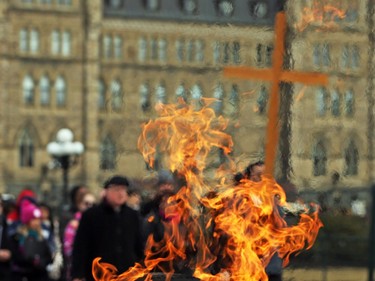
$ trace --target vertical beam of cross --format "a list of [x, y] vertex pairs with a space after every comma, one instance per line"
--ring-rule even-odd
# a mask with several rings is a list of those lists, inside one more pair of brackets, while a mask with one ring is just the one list
[[224, 77], [260, 80], [271, 82], [271, 88], [268, 112], [268, 121], [266, 133], [266, 156], [265, 154], [266, 174], [273, 175], [279, 139], [279, 128], [278, 124], [280, 101], [279, 91], [281, 82], [297, 82], [309, 85], [317, 85], [326, 86], [328, 83], [328, 76], [324, 74], [305, 72], [300, 72], [285, 70], [283, 68], [283, 64], [285, 49], [285, 37], [287, 25], [285, 12], [278, 12], [276, 16], [275, 27], [275, 35], [274, 50], [272, 58], [272, 68], [268, 69], [258, 69], [247, 67], [224, 67]]

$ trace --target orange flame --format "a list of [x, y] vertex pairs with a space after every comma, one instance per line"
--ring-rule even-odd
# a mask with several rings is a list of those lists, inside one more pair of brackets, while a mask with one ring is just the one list
[[237, 186], [233, 186], [222, 173], [223, 170], [232, 175], [234, 170], [233, 162], [228, 158], [228, 163], [218, 176], [215, 187], [204, 179], [205, 163], [212, 147], [220, 147], [227, 157], [233, 145], [231, 137], [224, 132], [227, 122], [224, 118], [215, 116], [214, 112], [207, 104], [197, 112], [185, 104], [175, 105], [167, 105], [159, 106], [160, 117], [143, 125], [143, 131], [138, 141], [138, 146], [146, 160], [154, 161], [156, 150], [165, 154], [167, 158], [166, 162], [172, 171], [176, 171], [186, 179], [186, 185], [181, 188], [178, 193], [168, 199], [166, 214], [168, 221], [164, 223], [164, 237], [159, 242], [150, 234], [146, 246], [144, 264], [137, 264], [124, 273], [118, 275], [116, 270], [112, 265], [100, 262], [100, 257], [93, 261], [93, 275], [96, 280], [113, 281], [152, 280], [152, 272], [156, 270], [165, 274], [165, 280], [171, 280], [176, 268], [190, 269], [193, 276], [201, 280], [212, 281], [226, 280], [247, 281], [269, 280], [264, 268], [276, 252], [284, 259], [284, 266], [288, 263], [290, 254], [312, 247], [319, 230], [322, 225], [318, 217], [318, 208], [314, 205], [312, 214], [303, 214], [298, 225], [288, 227], [278, 210], [287, 203], [284, 191], [273, 179], [266, 177], [258, 184], [244, 179]]
[[329, 5], [325, 4], [320, 1], [314, 0], [311, 7], [304, 7], [302, 13], [302, 17], [300, 21], [294, 26], [298, 31], [302, 31], [308, 27], [308, 26], [313, 25], [322, 29], [329, 29], [333, 28], [337, 26], [337, 20], [343, 20], [346, 16], [346, 12], [338, 7], [333, 5]]

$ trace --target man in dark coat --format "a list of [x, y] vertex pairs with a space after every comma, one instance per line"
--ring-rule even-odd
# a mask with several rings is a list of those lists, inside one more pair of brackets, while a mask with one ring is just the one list
[[76, 235], [73, 248], [72, 261], [72, 270], [71, 275], [74, 281], [83, 280], [87, 281], [94, 280], [92, 274], [92, 261], [97, 257], [102, 257], [101, 262], [109, 263], [113, 265], [117, 268], [119, 273], [125, 272], [128, 268], [134, 266], [136, 262], [140, 262], [143, 257], [143, 247], [139, 215], [125, 204], [128, 196], [127, 191], [129, 186], [129, 182], [125, 177], [119, 176], [114, 176], [106, 181], [104, 185], [104, 195], [103, 200], [100, 204], [89, 209], [82, 215]]

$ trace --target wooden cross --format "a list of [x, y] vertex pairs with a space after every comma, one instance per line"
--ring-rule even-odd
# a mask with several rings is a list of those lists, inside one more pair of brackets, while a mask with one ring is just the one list
[[265, 154], [266, 173], [272, 175], [274, 170], [275, 161], [279, 138], [278, 118], [280, 98], [279, 95], [280, 82], [299, 82], [308, 85], [328, 85], [328, 77], [324, 74], [292, 71], [283, 69], [283, 61], [285, 49], [284, 41], [287, 26], [285, 12], [278, 12], [276, 16], [275, 27], [275, 45], [272, 60], [272, 68], [268, 69], [258, 69], [246, 67], [224, 67], [224, 76], [233, 78], [252, 79], [272, 82], [269, 104], [266, 143], [266, 156]]

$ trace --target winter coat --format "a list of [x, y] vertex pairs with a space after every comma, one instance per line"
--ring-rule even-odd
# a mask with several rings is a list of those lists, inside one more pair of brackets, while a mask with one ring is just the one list
[[11, 265], [12, 275], [19, 276], [20, 279], [25, 278], [30, 278], [33, 280], [47, 280], [47, 265], [52, 262], [52, 254], [48, 242], [41, 234], [34, 230], [27, 230], [26, 234], [18, 232], [11, 237], [10, 238], [10, 246], [12, 254]]
[[91, 273], [92, 267], [92, 261], [97, 257], [102, 257], [101, 262], [109, 263], [115, 266], [118, 270], [119, 274], [125, 271], [130, 267], [134, 266], [136, 262], [140, 262], [143, 257], [143, 251], [140, 220], [137, 212], [125, 205], [122, 206], [118, 213], [109, 205], [104, 201], [102, 203], [89, 209], [83, 213], [75, 236], [72, 257], [72, 270], [71, 272], [72, 278], [86, 278], [86, 280], [94, 280]]
[[[7, 229], [7, 225], [5, 219], [2, 214], [1, 216], [0, 214], [0, 249], [3, 250], [10, 250], [10, 246], [8, 236]], [[0, 264], [0, 280], [8, 281], [10, 277], [10, 261], [1, 261]]]

